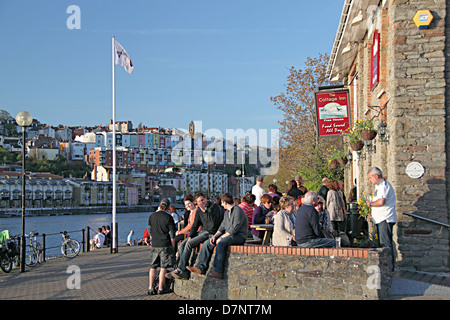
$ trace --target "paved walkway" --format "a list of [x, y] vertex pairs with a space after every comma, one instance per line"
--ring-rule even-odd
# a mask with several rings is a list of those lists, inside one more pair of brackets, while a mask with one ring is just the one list
[[[0, 300], [187, 300], [175, 294], [167, 294], [159, 296], [150, 296], [146, 294], [148, 287], [149, 247], [119, 247], [119, 253], [111, 254], [107, 248], [79, 254], [75, 259], [60, 258], [54, 259], [31, 268], [27, 266], [25, 274], [16, 269], [7, 274], [0, 271]], [[450, 300], [450, 276], [414, 272], [401, 270], [395, 272], [390, 300], [404, 299], [411, 300]], [[73, 286], [74, 273], [70, 271], [72, 265], [80, 269], [80, 289], [68, 289], [68, 284]]]
[[[26, 267], [27, 272], [21, 273], [18, 269], [14, 269], [8, 274], [0, 272], [0, 300], [126, 300], [186, 300], [172, 293], [159, 296], [147, 296], [149, 261], [149, 247], [119, 247], [119, 252], [115, 254], [110, 254], [110, 250], [106, 248], [81, 254], [73, 259], [61, 258], [53, 259], [32, 268]], [[73, 265], [79, 267], [81, 277], [80, 289], [68, 289], [67, 282], [70, 276], [75, 276], [73, 272], [67, 272], [68, 268]], [[68, 282], [73, 285], [73, 281]]]

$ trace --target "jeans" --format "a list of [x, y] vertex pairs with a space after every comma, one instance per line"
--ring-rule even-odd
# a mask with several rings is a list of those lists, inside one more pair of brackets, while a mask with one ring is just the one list
[[332, 247], [336, 247], [336, 242], [334, 239], [324, 238], [314, 238], [316, 239], [312, 239], [304, 243], [300, 244], [297, 245], [300, 247], [309, 248], [313, 248]]
[[388, 247], [391, 249], [392, 259], [392, 270], [394, 270], [395, 262], [395, 255], [394, 251], [395, 249], [393, 243], [393, 227], [396, 223], [389, 223], [385, 221], [383, 221], [375, 225], [381, 247]]
[[206, 240], [209, 242], [209, 238], [213, 235], [207, 231], [200, 231], [197, 236], [185, 242], [184, 248], [180, 248], [180, 255], [181, 253], [180, 260], [177, 268], [181, 270], [181, 271], [185, 271], [192, 253], [193, 249], [198, 246]]
[[208, 240], [204, 242], [201, 250], [199, 256], [198, 262], [196, 265], [197, 268], [203, 272], [204, 272], [208, 269], [211, 258], [214, 251], [214, 246], [216, 251], [215, 256], [213, 263], [213, 270], [221, 274], [225, 273], [224, 272], [225, 266], [225, 261], [227, 254], [228, 247], [231, 245], [240, 245], [245, 243], [245, 239], [241, 237], [231, 236], [227, 236], [229, 237], [222, 238], [216, 246], [211, 244]]

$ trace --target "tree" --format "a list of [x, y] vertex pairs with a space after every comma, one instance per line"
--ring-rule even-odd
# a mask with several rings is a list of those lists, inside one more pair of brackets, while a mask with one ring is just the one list
[[329, 170], [327, 158], [328, 154], [327, 150], [332, 146], [342, 148], [342, 137], [326, 138], [319, 138], [317, 134], [317, 126], [315, 104], [315, 93], [319, 87], [331, 84], [326, 77], [326, 73], [328, 58], [328, 54], [320, 54], [315, 58], [307, 57], [304, 69], [297, 69], [292, 66], [289, 71], [285, 92], [270, 98], [277, 108], [283, 112], [283, 120], [279, 121], [280, 127], [280, 166], [283, 170], [282, 175], [291, 174], [291, 181], [295, 174], [301, 174], [308, 189], [316, 190], [322, 178], [326, 176], [331, 179], [342, 179], [343, 175], [341, 170]]

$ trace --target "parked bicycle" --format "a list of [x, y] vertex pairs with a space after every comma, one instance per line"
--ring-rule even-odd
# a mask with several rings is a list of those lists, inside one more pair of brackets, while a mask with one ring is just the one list
[[64, 256], [68, 258], [73, 258], [77, 256], [79, 254], [80, 250], [80, 243], [76, 240], [71, 238], [67, 232], [68, 231], [63, 231], [65, 232], [61, 232], [63, 240], [62, 239], [61, 251]]
[[[25, 237], [30, 239], [29, 244], [29, 246], [33, 247], [36, 253], [36, 262], [34, 265], [30, 265], [32, 266], [36, 265], [38, 263], [42, 262], [43, 259], [42, 258], [43, 250], [41, 244], [37, 241], [36, 237], [40, 234], [36, 231], [32, 231]], [[30, 259], [31, 261], [32, 253], [31, 249], [27, 250], [30, 251]]]
[[0, 245], [0, 268], [1, 268], [3, 272], [8, 273], [12, 270], [13, 263], [13, 259], [14, 259], [20, 254], [20, 250], [14, 238], [10, 238], [8, 237], [10, 236], [2, 238]]
[[[21, 235], [19, 234], [11, 237], [3, 238], [0, 249], [1, 259], [0, 268], [5, 272], [11, 272], [13, 265], [20, 266], [21, 257], [19, 241]], [[37, 262], [37, 253], [35, 249], [30, 245], [25, 245], [25, 264], [30, 267], [36, 266]]]

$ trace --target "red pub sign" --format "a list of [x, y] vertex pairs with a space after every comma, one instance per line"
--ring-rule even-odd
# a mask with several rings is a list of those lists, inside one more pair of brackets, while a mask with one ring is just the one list
[[350, 111], [349, 90], [337, 90], [339, 91], [315, 92], [316, 106], [317, 123], [318, 137], [328, 137], [341, 135], [345, 131], [350, 128]]

